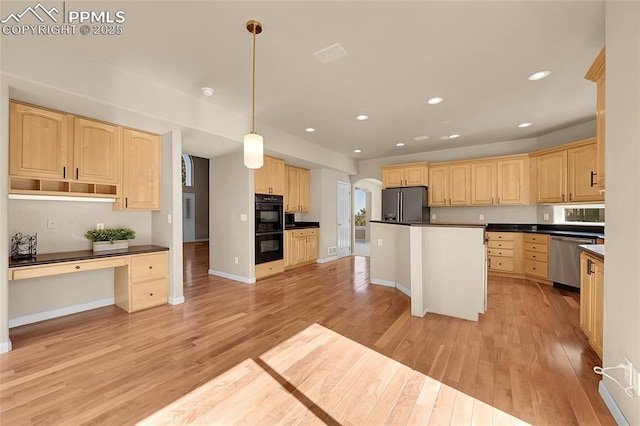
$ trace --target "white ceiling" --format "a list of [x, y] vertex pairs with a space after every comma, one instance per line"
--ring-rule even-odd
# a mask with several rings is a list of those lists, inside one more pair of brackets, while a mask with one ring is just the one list
[[[3, 48], [18, 48], [33, 53], [46, 46], [91, 58], [95, 67], [114, 66], [202, 100], [201, 86], [210, 86], [217, 92], [205, 101], [249, 117], [251, 94], [251, 36], [244, 27], [248, 19], [260, 19], [265, 29], [257, 38], [257, 131], [261, 125], [273, 127], [353, 158], [364, 159], [534, 137], [595, 118], [595, 84], [584, 80], [584, 75], [604, 43], [604, 1], [431, 2], [327, 1], [303, 2], [171, 2], [108, 2], [88, 3], [92, 9], [125, 10], [126, 19], [123, 36], [25, 37], [2, 37]], [[312, 54], [339, 41], [349, 55], [323, 65]], [[550, 78], [535, 82], [527, 81], [527, 75], [542, 69], [552, 70]], [[436, 95], [446, 98], [441, 105], [427, 105], [427, 99]], [[459, 139], [442, 141], [440, 137], [454, 133], [462, 134]], [[534, 125], [522, 130], [515, 125], [526, 120]], [[369, 121], [355, 121], [356, 114], [369, 114]], [[428, 134], [429, 140], [416, 142], [411, 138]], [[306, 126], [318, 129], [313, 135], [303, 132]], [[406, 146], [397, 149], [396, 142], [404, 142]], [[352, 152], [357, 148], [364, 150], [360, 155]], [[207, 140], [194, 136], [193, 141]]]

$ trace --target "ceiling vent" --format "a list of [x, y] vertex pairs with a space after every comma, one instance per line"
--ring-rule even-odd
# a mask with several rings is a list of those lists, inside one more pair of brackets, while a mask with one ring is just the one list
[[347, 55], [346, 51], [338, 42], [332, 45], [318, 51], [313, 54], [321, 63], [325, 64], [340, 58]]

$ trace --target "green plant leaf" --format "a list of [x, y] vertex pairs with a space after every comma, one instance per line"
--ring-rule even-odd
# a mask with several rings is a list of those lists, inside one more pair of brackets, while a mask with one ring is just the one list
[[108, 241], [112, 243], [116, 241], [124, 240], [135, 239], [135, 231], [127, 228], [106, 228], [108, 229], [97, 230], [99, 229], [90, 230], [86, 232], [85, 237], [89, 240], [93, 242], [97, 242]]

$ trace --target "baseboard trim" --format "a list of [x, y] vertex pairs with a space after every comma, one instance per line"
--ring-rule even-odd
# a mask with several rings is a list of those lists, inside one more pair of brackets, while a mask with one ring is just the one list
[[426, 314], [427, 312], [428, 314], [428, 308], [424, 308], [422, 315], [423, 318]]
[[613, 417], [616, 422], [619, 426], [629, 426], [629, 424], [610, 393], [607, 388], [603, 380], [602, 379], [599, 383], [598, 389], [599, 393]]
[[169, 297], [168, 299], [168, 303], [172, 305], [184, 304], [185, 300], [184, 296], [179, 296], [181, 297]]
[[226, 278], [231, 280], [240, 282], [248, 284], [255, 284], [256, 281], [255, 278], [250, 278], [227, 273], [225, 272], [213, 270], [209, 269], [208, 272], [211, 275], [220, 276], [218, 277]]
[[397, 283], [396, 283], [395, 287], [400, 291], [406, 295], [410, 297], [411, 297], [411, 290]]
[[339, 258], [336, 256], [330, 256], [332, 257], [323, 258], [316, 260], [318, 261], [316, 262], [321, 264], [331, 262], [336, 260]]
[[12, 343], [9, 339], [9, 341], [3, 342], [0, 343], [0, 353], [6, 353], [11, 351], [12, 349]]
[[396, 287], [396, 283], [392, 281], [377, 279], [373, 279], [373, 277], [370, 281], [372, 284], [384, 286], [389, 287]]
[[30, 315], [9, 319], [9, 328], [15, 327], [64, 316], [102, 307], [113, 305], [115, 303], [114, 298], [107, 298], [96, 301], [53, 310]]

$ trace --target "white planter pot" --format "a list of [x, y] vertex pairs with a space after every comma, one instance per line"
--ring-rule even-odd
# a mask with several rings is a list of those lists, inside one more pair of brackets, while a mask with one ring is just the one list
[[124, 249], [128, 248], [129, 244], [129, 240], [120, 240], [112, 243], [108, 241], [104, 242], [93, 242], [93, 252], [99, 251], [114, 250]]

